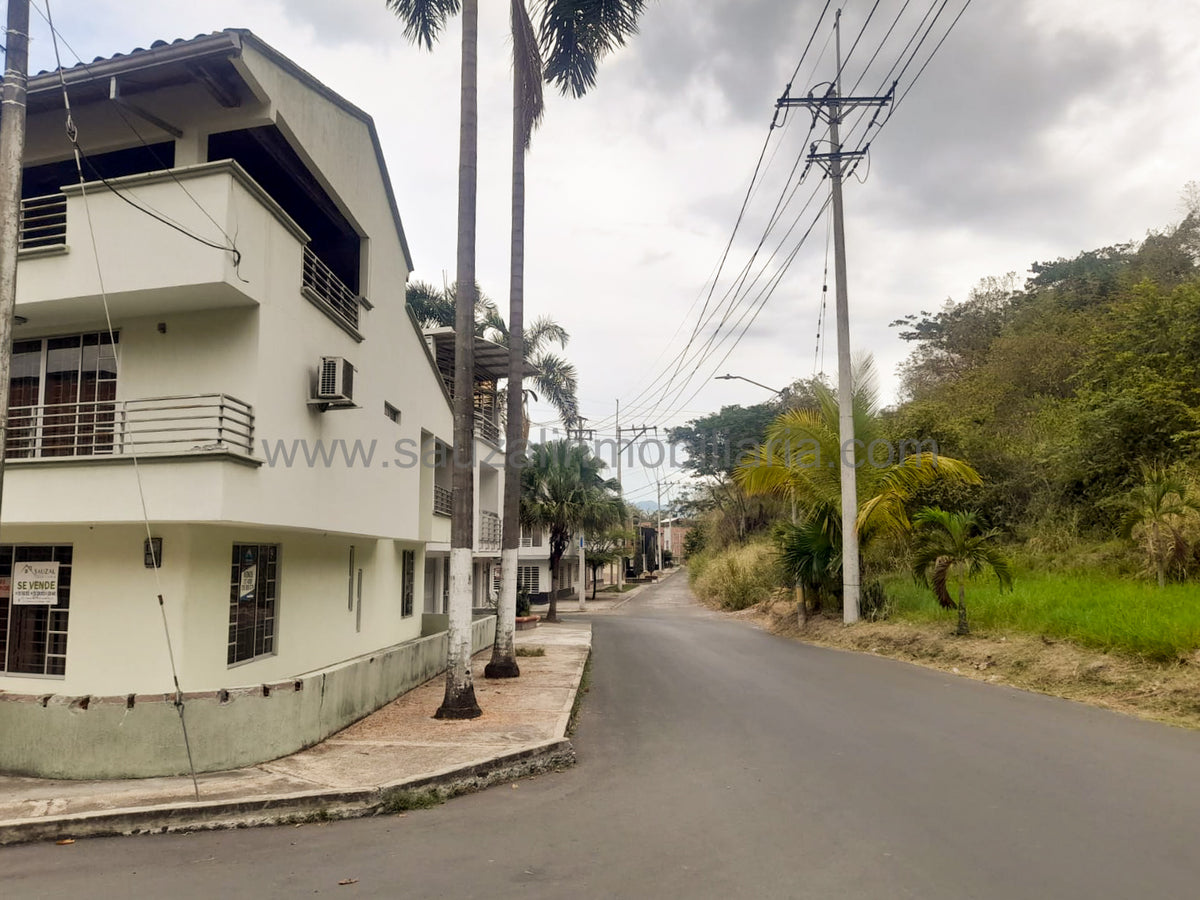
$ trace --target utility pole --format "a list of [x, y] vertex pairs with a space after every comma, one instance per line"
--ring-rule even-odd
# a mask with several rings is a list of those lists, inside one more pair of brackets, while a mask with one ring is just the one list
[[656, 571], [661, 578], [662, 566], [662, 518], [661, 495], [661, 480], [656, 478], [657, 496], [657, 525], [656, 546], [657, 566]]
[[[621, 528], [623, 533], [626, 529], [627, 515], [627, 507], [624, 499], [623, 486], [621, 478], [622, 464], [620, 448], [621, 444], [620, 409], [619, 397], [616, 401], [615, 425], [616, 429], [616, 458], [617, 482], [621, 489], [623, 512], [621, 520]], [[625, 567], [624, 558], [625, 542], [622, 537], [621, 544], [621, 552], [617, 566], [617, 590], [619, 599], [624, 587], [624, 573]]]
[[5, 452], [7, 444], [12, 338], [15, 310], [20, 229], [20, 213], [25, 135], [29, 29], [29, 0], [9, 0], [7, 14], [4, 73], [0, 120], [0, 506], [2, 502]]
[[850, 344], [846, 252], [842, 186], [845, 160], [862, 158], [869, 148], [843, 152], [840, 134], [843, 112], [849, 108], [874, 106], [879, 109], [891, 102], [896, 85], [884, 96], [868, 97], [841, 97], [841, 71], [840, 8], [835, 17], [836, 79], [822, 97], [811, 94], [804, 98], [782, 97], [777, 104], [778, 108], [801, 106], [811, 109], [814, 119], [822, 118], [829, 124], [830, 153], [818, 153], [816, 142], [810, 147], [809, 162], [822, 165], [829, 174], [831, 183], [836, 285], [836, 318], [838, 345], [839, 455], [841, 491], [843, 556], [843, 593], [844, 623], [858, 622], [860, 602], [860, 569], [858, 536], [856, 526], [858, 509], [856, 475], [857, 462], [853, 414], [853, 377]]

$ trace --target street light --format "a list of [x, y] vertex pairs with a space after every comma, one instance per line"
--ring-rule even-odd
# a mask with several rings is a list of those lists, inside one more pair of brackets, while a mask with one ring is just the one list
[[714, 376], [714, 380], [742, 380], [772, 392], [773, 393], [781, 396], [786, 393], [788, 389], [778, 390], [772, 388], [766, 385], [743, 376], [730, 374], [718, 376]]

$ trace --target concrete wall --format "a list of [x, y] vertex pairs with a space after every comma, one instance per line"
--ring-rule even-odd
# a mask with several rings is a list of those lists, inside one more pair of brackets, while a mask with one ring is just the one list
[[[445, 670], [448, 638], [443, 631], [282, 682], [185, 695], [185, 712], [196, 770], [204, 772], [242, 767], [288, 755], [322, 740]], [[178, 716], [170, 695], [83, 697], [0, 693], [0, 772], [13, 775], [78, 779], [164, 776], [187, 773], [188, 767]], [[495, 617], [477, 617], [472, 625], [472, 646], [475, 653], [492, 645], [495, 633]]]

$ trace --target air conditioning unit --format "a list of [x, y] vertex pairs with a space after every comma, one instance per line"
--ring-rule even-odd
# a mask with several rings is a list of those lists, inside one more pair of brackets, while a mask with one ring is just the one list
[[355, 405], [353, 401], [354, 375], [355, 369], [345, 358], [332, 356], [321, 357], [317, 377], [316, 392], [312, 402], [326, 408], [333, 407], [351, 407]]

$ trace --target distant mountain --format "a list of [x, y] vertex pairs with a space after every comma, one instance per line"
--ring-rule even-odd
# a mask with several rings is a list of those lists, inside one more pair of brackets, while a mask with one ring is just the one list
[[640, 509], [646, 512], [653, 513], [657, 512], [659, 507], [655, 501], [642, 501], [634, 504], [636, 506]]

